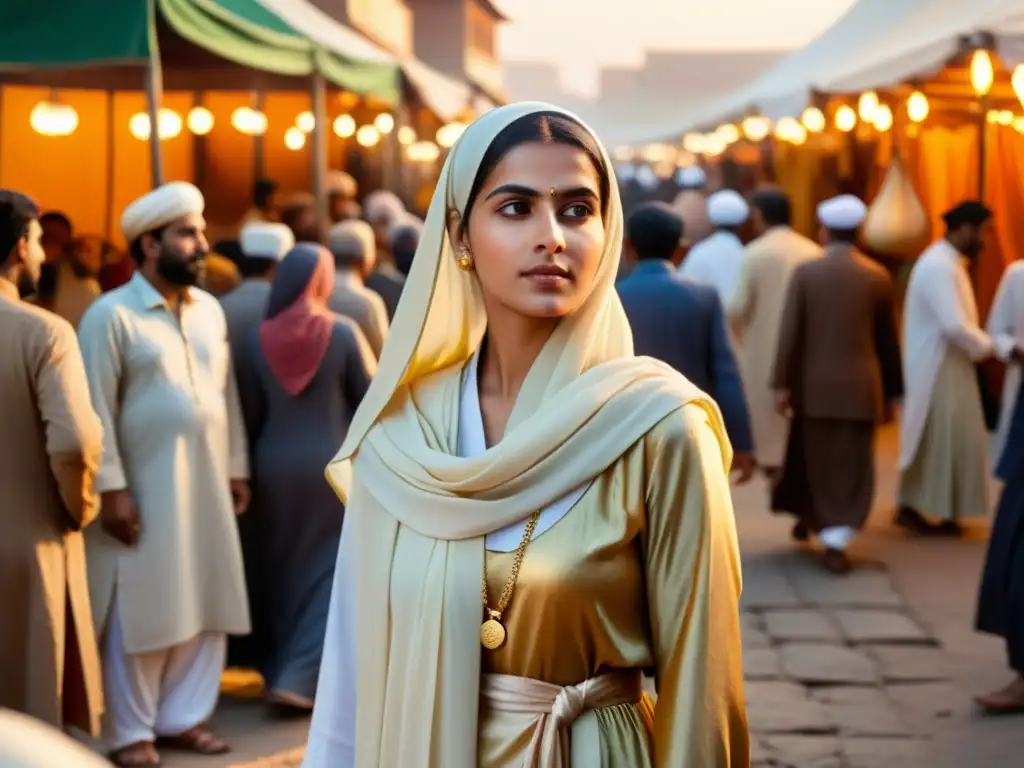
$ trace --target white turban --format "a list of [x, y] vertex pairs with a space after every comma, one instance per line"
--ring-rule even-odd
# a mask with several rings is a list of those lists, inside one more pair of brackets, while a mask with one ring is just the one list
[[716, 226], [735, 227], [743, 224], [749, 216], [749, 206], [743, 197], [737, 192], [733, 190], [721, 190], [709, 196], [707, 202], [708, 216], [712, 224]]
[[280, 261], [295, 245], [294, 235], [289, 227], [280, 223], [257, 222], [244, 226], [241, 231], [239, 244], [244, 256], [251, 258], [260, 258]]
[[395, 194], [387, 190], [377, 190], [367, 195], [363, 205], [364, 217], [371, 225], [389, 227], [392, 222], [406, 213], [405, 206]]
[[684, 189], [695, 189], [704, 187], [707, 183], [707, 176], [704, 170], [695, 164], [681, 169], [677, 172], [676, 177], [677, 184]]
[[846, 194], [824, 201], [817, 206], [817, 215], [820, 221], [826, 228], [834, 230], [853, 230], [859, 227], [867, 215], [867, 207], [860, 199], [853, 195]]
[[367, 269], [371, 269], [376, 261], [376, 241], [373, 229], [367, 222], [361, 220], [353, 219], [339, 222], [332, 227], [328, 234], [328, 248], [336, 258], [346, 259], [352, 262], [361, 262]]
[[198, 188], [191, 183], [178, 181], [165, 184], [138, 198], [126, 207], [121, 217], [121, 230], [126, 240], [131, 243], [143, 235], [163, 227], [180, 218], [190, 214], [202, 214], [205, 207], [204, 197]]

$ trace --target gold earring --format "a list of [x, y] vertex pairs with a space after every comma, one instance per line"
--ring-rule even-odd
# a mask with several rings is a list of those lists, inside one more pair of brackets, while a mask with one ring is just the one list
[[460, 252], [460, 254], [457, 259], [457, 265], [460, 270], [467, 273], [473, 271], [474, 267], [474, 261], [468, 249], [464, 247]]

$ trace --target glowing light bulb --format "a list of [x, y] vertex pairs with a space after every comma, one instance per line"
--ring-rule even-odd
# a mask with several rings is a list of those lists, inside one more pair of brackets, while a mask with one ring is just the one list
[[207, 135], [212, 129], [214, 125], [214, 118], [210, 110], [200, 106], [191, 109], [188, 114], [186, 120], [188, 129], [195, 135]]
[[835, 127], [840, 131], [846, 133], [850, 132], [856, 127], [857, 121], [857, 113], [853, 108], [847, 105], [842, 105], [837, 110], [834, 116]]
[[265, 114], [248, 106], [237, 108], [232, 114], [231, 120], [233, 127], [241, 133], [252, 136], [261, 135], [266, 132], [268, 123], [267, 119]]
[[58, 101], [44, 101], [37, 104], [30, 114], [30, 126], [41, 135], [51, 137], [60, 137], [70, 135], [78, 128], [79, 118], [77, 111], [71, 106]]
[[922, 123], [927, 117], [930, 110], [930, 106], [927, 97], [920, 91], [915, 91], [909, 96], [906, 104], [908, 117], [915, 123]]
[[823, 131], [826, 125], [826, 119], [822, 111], [816, 107], [809, 107], [803, 111], [801, 118], [801, 123], [808, 132], [813, 133], [819, 133]]
[[888, 131], [893, 126], [894, 118], [891, 108], [884, 104], [880, 104], [874, 115], [873, 124], [876, 129], [880, 132]]
[[716, 134], [728, 145], [734, 143], [740, 139], [740, 130], [733, 124], [727, 123], [722, 125], [716, 130]]
[[747, 139], [753, 142], [757, 142], [761, 141], [768, 136], [771, 131], [771, 123], [769, 119], [759, 115], [750, 115], [743, 120], [742, 127], [743, 132]]
[[356, 124], [354, 119], [348, 114], [343, 114], [334, 119], [333, 125], [333, 130], [336, 135], [341, 138], [348, 138], [354, 135], [356, 131]]
[[312, 133], [315, 128], [316, 122], [315, 117], [311, 111], [304, 111], [297, 116], [295, 125], [302, 133], [307, 134]]
[[367, 148], [375, 146], [380, 141], [380, 133], [376, 127], [372, 125], [365, 125], [360, 127], [356, 133], [356, 140], [359, 145]]
[[306, 143], [306, 133], [300, 128], [296, 126], [292, 126], [287, 129], [284, 136], [284, 141], [286, 148], [293, 151], [297, 151], [303, 148]]
[[394, 129], [395, 123], [394, 118], [390, 113], [382, 113], [377, 115], [374, 121], [374, 125], [381, 135], [389, 135]]
[[465, 124], [454, 122], [441, 127], [437, 132], [436, 138], [439, 145], [444, 148], [449, 148], [453, 146], [466, 128]]
[[421, 163], [430, 163], [436, 161], [440, 155], [441, 150], [434, 142], [426, 141], [421, 141], [413, 144], [407, 147], [406, 153], [410, 161]]
[[993, 87], [995, 76], [993, 61], [988, 51], [983, 49], [978, 49], [973, 54], [970, 66], [970, 79], [972, 87], [978, 96], [987, 95]]
[[402, 126], [398, 132], [398, 140], [401, 145], [406, 146], [414, 144], [417, 140], [416, 130], [409, 126]]
[[860, 96], [858, 103], [858, 114], [861, 121], [869, 123], [873, 122], [874, 116], [879, 107], [879, 101], [877, 93], [873, 91], [867, 91]]

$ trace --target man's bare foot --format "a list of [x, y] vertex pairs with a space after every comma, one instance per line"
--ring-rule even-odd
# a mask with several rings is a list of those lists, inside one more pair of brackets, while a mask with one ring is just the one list
[[1019, 676], [1007, 686], [991, 693], [974, 697], [975, 702], [989, 714], [1003, 714], [1024, 713], [1024, 677]]
[[160, 736], [156, 742], [161, 746], [170, 749], [204, 755], [221, 755], [231, 751], [229, 745], [206, 728], [202, 726], [196, 726], [180, 734], [173, 736]]
[[154, 745], [149, 742], [138, 742], [114, 751], [108, 755], [108, 759], [112, 764], [121, 768], [152, 768], [161, 764], [160, 757]]

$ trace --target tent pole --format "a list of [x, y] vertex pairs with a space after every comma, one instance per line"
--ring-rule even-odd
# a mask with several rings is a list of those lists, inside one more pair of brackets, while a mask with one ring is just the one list
[[162, 101], [162, 69], [158, 55], [154, 53], [150, 57], [147, 69], [146, 86], [147, 103], [150, 128], [149, 144], [150, 148], [151, 174], [152, 187], [156, 188], [164, 183], [161, 144], [159, 133], [158, 117], [160, 105]]
[[327, 132], [326, 84], [322, 73], [315, 71], [312, 76], [311, 91], [312, 110], [315, 118], [310, 156], [311, 166], [311, 181], [316, 200], [317, 219], [325, 226], [328, 221], [328, 209], [326, 189], [327, 149]]

